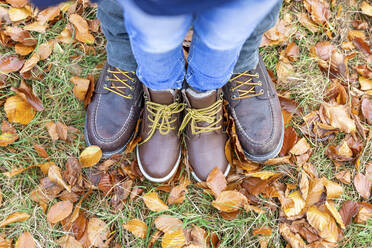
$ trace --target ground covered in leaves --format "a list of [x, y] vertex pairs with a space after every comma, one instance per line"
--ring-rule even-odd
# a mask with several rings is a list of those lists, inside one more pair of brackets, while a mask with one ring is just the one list
[[[124, 153], [103, 161], [100, 150], [97, 146], [86, 147], [83, 136], [84, 110], [90, 99], [94, 85], [105, 60], [105, 41], [96, 18], [96, 6], [83, 1], [65, 3], [40, 12], [27, 4], [27, 0], [2, 0], [0, 4], [0, 124], [0, 248], [14, 247], [179, 247], [371, 247], [372, 243], [372, 158], [371, 132], [372, 116], [372, 7], [368, 1], [285, 0], [278, 24], [265, 34], [260, 50], [279, 93], [286, 128], [284, 144], [279, 156], [260, 165], [246, 160], [236, 136], [234, 124], [229, 116], [224, 116], [230, 137], [226, 147], [226, 154], [233, 168], [226, 179], [218, 169], [211, 172], [206, 182], [197, 184], [191, 180], [188, 162], [184, 159], [182, 168], [168, 184], [156, 185], [147, 182], [140, 173], [133, 155], [133, 149], [139, 140], [134, 138]], [[184, 43], [186, 55], [188, 41]]]

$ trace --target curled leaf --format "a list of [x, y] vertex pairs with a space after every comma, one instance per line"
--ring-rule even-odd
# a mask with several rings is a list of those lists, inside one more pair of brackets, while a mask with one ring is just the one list
[[69, 192], [71, 192], [71, 190], [70, 186], [67, 185], [63, 179], [61, 174], [61, 170], [57, 165], [53, 164], [51, 164], [48, 171], [48, 177], [50, 180], [51, 181], [63, 187]]

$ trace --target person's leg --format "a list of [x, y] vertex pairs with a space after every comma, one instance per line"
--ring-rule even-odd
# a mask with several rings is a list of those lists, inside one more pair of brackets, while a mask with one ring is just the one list
[[182, 44], [184, 37], [190, 26], [192, 21], [192, 15], [166, 16], [154, 16], [146, 13], [135, 5], [134, 1], [130, 0], [119, 0], [124, 9], [125, 26], [128, 32], [131, 43], [132, 50], [137, 63], [137, 76], [144, 85], [144, 89], [145, 105], [142, 119], [140, 132], [141, 142], [136, 149], [138, 165], [143, 175], [149, 180], [155, 182], [163, 182], [169, 180], [175, 173], [180, 163], [181, 151], [181, 142], [178, 133], [181, 116], [184, 106], [181, 100], [179, 89], [181, 89], [185, 73], [185, 63], [182, 48]]
[[119, 0], [124, 9], [124, 13], [125, 25], [129, 34], [130, 39], [133, 52], [138, 65], [137, 70], [137, 76], [147, 87], [158, 90], [171, 89], [181, 89], [185, 73], [184, 69], [185, 63], [182, 48], [182, 43], [192, 21], [192, 15], [162, 16], [155, 16], [147, 14], [137, 6], [133, 0]]
[[233, 74], [230, 81], [224, 87], [225, 98], [229, 101], [229, 110], [235, 121], [236, 131], [240, 142], [245, 151], [246, 157], [251, 160], [261, 162], [276, 156], [280, 151], [282, 145], [284, 132], [283, 123], [279, 100], [276, 93], [275, 88], [259, 54], [259, 46], [263, 34], [275, 24], [278, 18], [281, 5], [280, 0], [271, 10], [255, 29], [251, 35], [245, 42], [240, 52], [239, 58], [235, 66]]
[[107, 62], [101, 73], [99, 79], [95, 84], [95, 90], [90, 103], [87, 108], [84, 133], [87, 145], [97, 145], [102, 149], [104, 157], [108, 157], [114, 154], [120, 153], [125, 149], [126, 145], [130, 140], [134, 131], [140, 113], [142, 100], [142, 86], [137, 80], [134, 72], [137, 66], [131, 48], [129, 38], [124, 26], [123, 13], [122, 8], [116, 0], [107, 0], [99, 2], [98, 15], [105, 36], [107, 40]]

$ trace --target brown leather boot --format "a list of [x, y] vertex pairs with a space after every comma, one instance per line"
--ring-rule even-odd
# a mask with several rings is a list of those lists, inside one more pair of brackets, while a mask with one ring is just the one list
[[183, 90], [183, 96], [187, 106], [185, 112], [185, 116], [182, 124], [181, 125], [181, 130], [186, 129], [186, 138], [185, 136], [188, 157], [190, 164], [193, 169], [192, 174], [197, 181], [205, 181], [212, 170], [217, 167], [226, 175], [228, 174], [230, 167], [225, 156], [225, 144], [227, 140], [227, 135], [223, 127], [222, 90], [216, 90], [200, 93], [190, 88]]
[[91, 102], [88, 106], [85, 119], [85, 127], [84, 134], [87, 145], [97, 145], [102, 149], [104, 158], [106, 158], [123, 151], [131, 138], [139, 116], [143, 100], [142, 95], [142, 84], [138, 81], [134, 72], [124, 71], [110, 65], [106, 64], [95, 87], [94, 94]]
[[184, 108], [184, 104], [180, 102], [180, 94], [179, 90], [151, 90], [144, 86], [144, 90], [145, 104], [140, 135], [142, 139], [141, 143], [137, 147], [137, 160], [141, 171], [145, 178], [153, 182], [164, 182], [170, 179], [176, 172], [180, 162], [181, 158], [180, 138], [178, 135], [179, 128], [181, 121], [181, 114]]
[[254, 161], [262, 162], [274, 157], [280, 152], [282, 146], [284, 133], [284, 128], [280, 104], [275, 88], [261, 57], [256, 69], [233, 75], [231, 79], [224, 87], [224, 94], [229, 103], [229, 110], [235, 121], [236, 131], [240, 142], [245, 152], [247, 158]]

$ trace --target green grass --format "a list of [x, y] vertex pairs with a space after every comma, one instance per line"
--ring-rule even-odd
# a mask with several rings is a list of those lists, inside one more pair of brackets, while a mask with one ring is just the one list
[[[0, 172], [44, 162], [33, 148], [33, 144], [42, 144], [47, 150], [51, 160], [62, 168], [69, 156], [78, 157], [85, 145], [83, 134], [85, 112], [83, 104], [72, 95], [73, 84], [69, 81], [74, 71], [80, 71], [82, 77], [92, 74], [97, 77], [100, 71], [95, 67], [105, 60], [104, 43], [95, 45], [95, 54], [85, 54], [77, 44], [61, 45], [63, 52], [53, 52], [49, 59], [39, 64], [38, 69], [42, 70], [52, 65], [50, 70], [41, 81], [28, 81], [44, 104], [45, 110], [37, 113], [32, 122], [27, 125], [14, 125], [20, 138], [10, 146], [0, 149]], [[274, 235], [270, 238], [269, 247], [285, 247], [285, 243], [278, 233], [279, 212], [265, 208], [265, 214], [242, 212], [237, 219], [230, 221], [224, 220], [210, 203], [214, 198], [195, 186], [191, 186], [184, 202], [179, 205], [171, 205], [169, 210], [164, 212], [182, 220], [187, 228], [196, 225], [210, 232], [216, 232], [220, 239], [222, 247], [259, 247], [259, 241], [262, 237], [252, 235], [252, 230], [262, 226], [271, 226]], [[29, 231], [37, 241], [37, 247], [57, 247], [56, 240], [65, 234], [60, 225], [51, 226], [38, 205], [30, 200], [29, 194], [39, 183], [43, 176], [37, 167], [10, 179], [0, 173], [0, 186], [3, 196], [3, 202], [0, 207], [0, 216], [5, 216], [16, 211], [25, 211], [32, 217], [23, 223], [15, 223], [0, 229], [0, 234], [16, 240], [22, 232]], [[122, 247], [146, 247], [156, 229], [152, 221], [163, 212], [153, 213], [145, 207], [141, 198], [137, 198], [133, 201], [127, 201], [123, 211], [115, 212], [109, 204], [109, 198], [95, 190], [82, 205], [89, 218], [95, 216], [110, 224], [112, 233], [116, 235], [114, 241], [126, 245]], [[326, 75], [321, 72], [316, 61], [309, 56], [309, 48], [322, 40], [329, 40], [325, 34], [319, 33], [313, 34], [296, 21], [295, 16], [293, 24], [296, 31], [288, 40], [296, 42], [300, 48], [300, 58], [292, 64], [296, 70], [293, 79], [277, 86], [279, 90], [288, 91], [293, 99], [301, 105], [305, 114], [318, 109], [326, 89], [330, 82]], [[344, 233], [345, 237], [339, 244], [340, 247], [372, 247], [372, 219], [366, 225], [351, 224]], [[67, 125], [76, 127], [81, 131], [70, 145], [61, 141], [52, 142], [44, 126], [47, 121], [61, 121]], [[346, 39], [347, 30], [351, 28], [351, 21], [357, 18], [367, 19], [359, 14], [356, 6], [345, 6], [341, 17], [331, 23], [336, 36], [332, 43], [339, 44]], [[315, 166], [319, 174], [335, 181], [336, 168], [324, 154], [327, 144], [317, 142], [313, 148], [313, 154], [310, 160]], [[121, 226], [132, 218], [141, 218], [150, 228], [145, 239], [137, 239]], [[275, 72], [275, 68], [280, 52], [286, 46], [274, 46], [260, 49], [267, 67]], [[41, 43], [57, 36], [64, 28], [67, 22], [66, 18], [62, 18], [53, 25], [45, 35], [34, 33], [34, 37]], [[8, 78], [9, 87], [0, 89], [0, 101], [14, 94], [9, 86], [17, 86], [20, 80], [19, 74], [11, 74]], [[344, 200], [362, 200], [352, 185], [343, 185], [346, 194], [336, 201], [338, 208]], [[281, 15], [305, 11], [302, 2], [292, 1], [285, 4]], [[371, 140], [365, 148], [361, 161], [361, 170], [371, 159], [372, 149]], [[269, 166], [267, 168], [279, 171], [290, 171], [297, 177], [297, 170], [288, 164], [279, 167]], [[353, 65], [362, 63], [359, 55], [348, 62], [351, 69]], [[154, 190], [154, 186], [147, 181], [140, 185], [147, 191]], [[15, 53], [13, 48], [0, 47], [1, 54]], [[0, 120], [7, 119], [2, 106], [0, 106]], [[94, 18], [96, 11], [90, 10], [84, 15]], [[345, 167], [355, 172], [355, 167], [348, 163]], [[162, 199], [167, 200], [168, 193], [160, 193]], [[156, 242], [155, 247], [160, 247], [160, 240]], [[294, 180], [289, 178], [289, 183], [298, 183]], [[338, 8], [332, 8], [333, 16]], [[99, 39], [104, 40], [101, 34]]]

